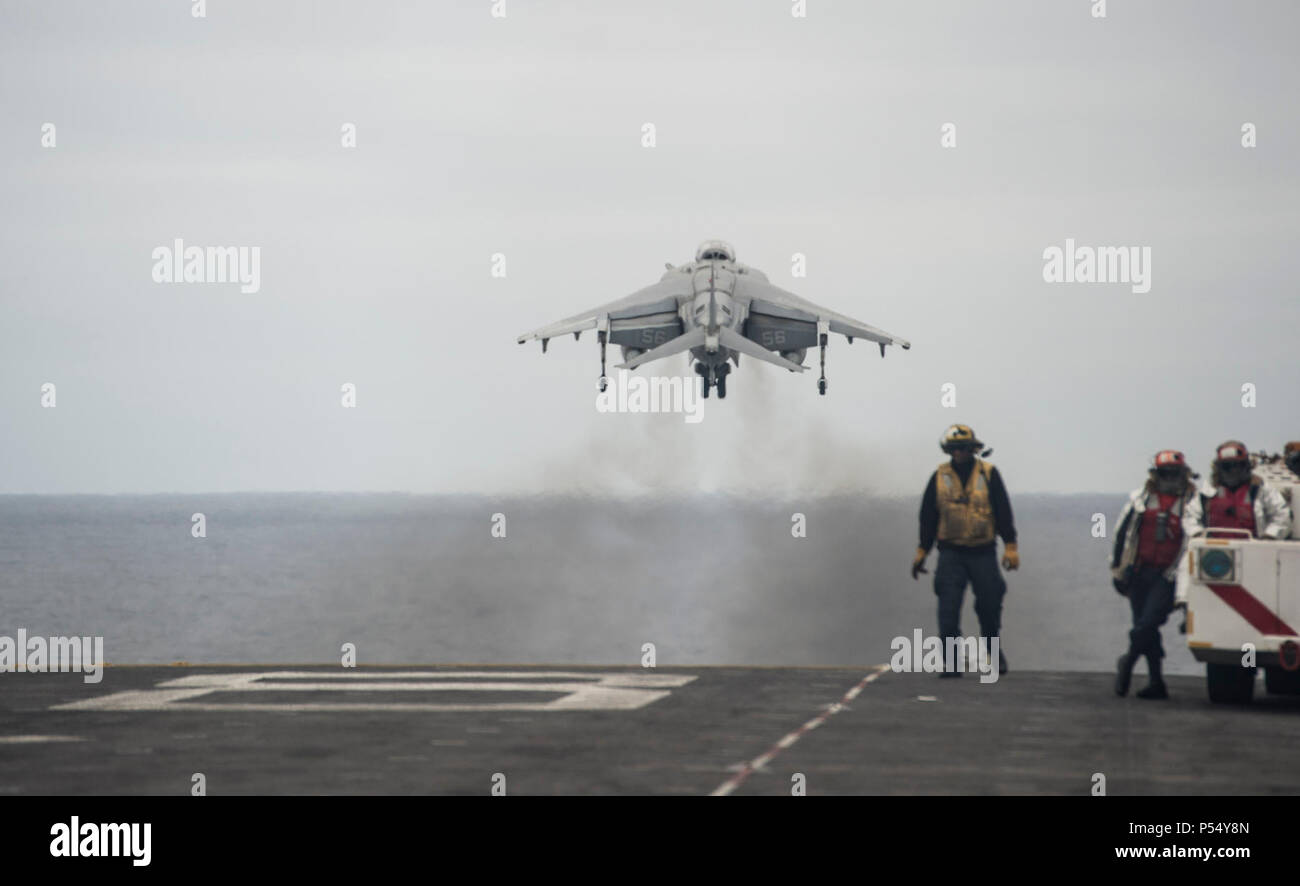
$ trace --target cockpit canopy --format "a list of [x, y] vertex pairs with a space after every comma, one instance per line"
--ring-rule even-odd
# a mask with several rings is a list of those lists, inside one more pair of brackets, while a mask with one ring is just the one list
[[723, 241], [717, 240], [710, 240], [701, 244], [697, 250], [696, 261], [706, 261], [717, 260], [735, 262], [735, 253], [732, 247]]

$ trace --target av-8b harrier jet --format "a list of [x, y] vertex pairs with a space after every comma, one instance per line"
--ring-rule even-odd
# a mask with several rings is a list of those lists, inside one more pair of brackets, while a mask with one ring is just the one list
[[519, 337], [518, 343], [540, 338], [544, 354], [550, 339], [572, 332], [576, 340], [584, 330], [596, 328], [601, 358], [600, 391], [606, 390], [606, 344], [620, 345], [624, 362], [618, 367], [630, 369], [689, 350], [702, 381], [704, 398], [714, 386], [720, 398], [726, 396], [726, 380], [733, 364], [738, 367], [741, 354], [800, 373], [809, 347], [820, 348], [821, 376], [817, 385], [822, 396], [826, 393], [825, 356], [829, 332], [843, 334], [851, 344], [858, 337], [878, 343], [883, 358], [886, 345], [897, 344], [908, 350], [910, 343], [871, 326], [819, 306], [771, 284], [763, 273], [737, 262], [732, 246], [720, 241], [707, 241], [698, 248], [694, 261], [678, 266], [670, 264], [659, 282], [619, 300], [573, 316]]

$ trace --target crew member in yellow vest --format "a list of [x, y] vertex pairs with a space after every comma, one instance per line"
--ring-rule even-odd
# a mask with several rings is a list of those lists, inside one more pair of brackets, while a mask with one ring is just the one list
[[[1001, 609], [1007, 585], [998, 567], [996, 537], [1001, 535], [1005, 546], [1002, 566], [1011, 571], [1019, 567], [1016, 531], [1010, 501], [998, 470], [979, 456], [990, 454], [968, 425], [951, 425], [940, 438], [940, 447], [951, 459], [940, 465], [930, 478], [922, 498], [920, 513], [920, 539], [912, 567], [913, 578], [927, 571], [924, 564], [930, 547], [937, 542], [939, 557], [934, 578], [934, 590], [938, 600], [939, 632], [948, 650], [947, 638], [960, 636], [960, 616], [966, 585], [971, 584], [982, 638], [1000, 637]], [[944, 677], [961, 677], [951, 662], [946, 662]], [[999, 649], [999, 672], [1007, 672], [1006, 658]]]

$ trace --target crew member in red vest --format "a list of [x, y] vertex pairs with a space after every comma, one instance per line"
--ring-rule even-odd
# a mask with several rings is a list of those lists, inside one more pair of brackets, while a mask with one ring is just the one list
[[1286, 444], [1284, 452], [1284, 463], [1289, 470], [1298, 477], [1300, 477], [1300, 441], [1291, 441]]
[[1213, 529], [1244, 530], [1252, 538], [1283, 539], [1289, 535], [1291, 520], [1290, 509], [1280, 491], [1253, 473], [1249, 452], [1243, 443], [1233, 440], [1221, 444], [1216, 451], [1210, 483], [1189, 503], [1185, 519], [1186, 530], [1190, 536], [1204, 529], [1209, 537], [1242, 538], [1242, 531], [1214, 533]]
[[1117, 661], [1116, 693], [1122, 697], [1128, 694], [1133, 666], [1144, 655], [1148, 664], [1149, 684], [1136, 694], [1142, 699], [1163, 699], [1169, 696], [1162, 675], [1163, 650], [1160, 630], [1174, 606], [1176, 572], [1186, 545], [1183, 523], [1186, 511], [1195, 495], [1193, 476], [1182, 453], [1176, 450], [1162, 450], [1153, 457], [1146, 484], [1132, 492], [1118, 519], [1111, 565], [1113, 586], [1129, 599], [1133, 622], [1128, 649]]

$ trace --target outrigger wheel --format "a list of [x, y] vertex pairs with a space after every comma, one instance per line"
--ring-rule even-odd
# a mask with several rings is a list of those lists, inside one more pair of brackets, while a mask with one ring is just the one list
[[821, 375], [818, 384], [819, 394], [825, 396], [827, 389], [827, 381], [825, 373], [826, 350], [828, 342], [828, 336], [825, 332], [820, 335], [820, 353]]
[[606, 331], [599, 331], [597, 336], [600, 350], [600, 354], [601, 370], [599, 380], [599, 389], [602, 393], [606, 391], [608, 379], [606, 373]]

